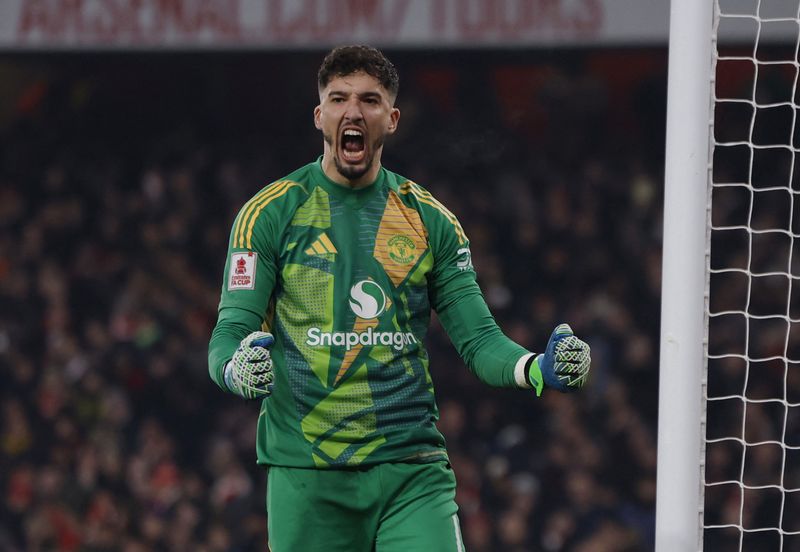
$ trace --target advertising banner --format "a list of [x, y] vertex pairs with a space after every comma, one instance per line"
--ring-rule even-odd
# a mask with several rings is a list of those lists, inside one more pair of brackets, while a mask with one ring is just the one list
[[180, 49], [213, 48], [282, 49], [319, 48], [342, 43], [367, 43], [383, 47], [479, 47], [527, 45], [573, 45], [604, 43], [666, 42], [668, 23], [668, 2], [664, 0], [1, 0], [0, 5], [0, 49]]
[[[0, 0], [0, 49], [88, 49], [285, 49], [324, 48], [341, 43], [367, 43], [382, 47], [434, 47], [441, 48], [667, 44], [668, 37], [669, 0]], [[756, 17], [744, 8], [740, 16], [726, 19], [720, 29], [721, 40], [742, 41], [751, 44], [757, 35], [762, 40], [797, 40], [797, 16]]]

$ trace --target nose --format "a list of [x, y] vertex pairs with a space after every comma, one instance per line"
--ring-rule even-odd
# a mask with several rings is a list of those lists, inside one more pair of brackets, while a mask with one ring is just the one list
[[360, 108], [360, 101], [356, 98], [350, 98], [347, 103], [344, 115], [347, 120], [354, 121], [360, 121], [364, 118]]

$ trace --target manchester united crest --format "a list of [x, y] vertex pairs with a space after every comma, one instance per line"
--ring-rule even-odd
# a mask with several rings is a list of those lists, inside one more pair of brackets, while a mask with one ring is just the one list
[[393, 261], [399, 264], [408, 264], [413, 262], [416, 258], [416, 246], [411, 238], [405, 235], [395, 235], [387, 241], [388, 249], [388, 255]]

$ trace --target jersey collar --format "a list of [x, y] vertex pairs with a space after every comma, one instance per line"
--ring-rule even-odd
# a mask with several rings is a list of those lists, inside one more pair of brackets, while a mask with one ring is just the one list
[[362, 206], [382, 188], [387, 180], [386, 171], [382, 166], [380, 169], [376, 179], [372, 184], [355, 190], [343, 185], [337, 183], [330, 179], [324, 172], [321, 165], [322, 159], [321, 155], [313, 165], [313, 169], [315, 177], [316, 183], [332, 196], [353, 207], [358, 208]]

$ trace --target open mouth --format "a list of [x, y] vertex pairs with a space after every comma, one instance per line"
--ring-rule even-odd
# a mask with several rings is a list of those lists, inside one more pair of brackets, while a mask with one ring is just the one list
[[359, 162], [363, 160], [366, 153], [364, 135], [362, 131], [358, 129], [348, 128], [343, 131], [340, 142], [341, 144], [342, 155], [345, 160], [349, 162]]

